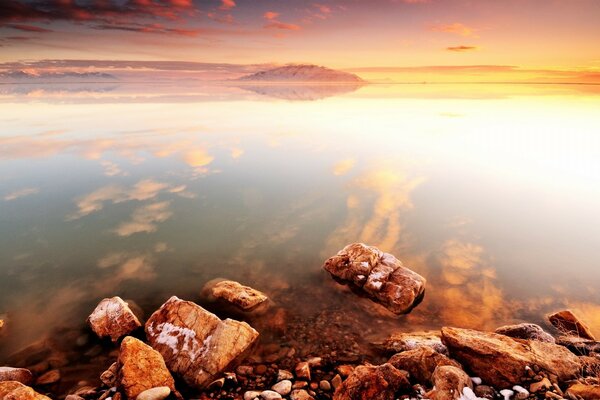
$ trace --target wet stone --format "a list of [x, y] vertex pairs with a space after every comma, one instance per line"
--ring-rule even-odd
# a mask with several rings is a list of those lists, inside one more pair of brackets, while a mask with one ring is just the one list
[[546, 332], [538, 325], [530, 323], [523, 323], [515, 325], [510, 325], [499, 327], [494, 332], [500, 334], [514, 338], [530, 340], [536, 340], [551, 343], [555, 343], [555, 339], [553, 336]]
[[289, 394], [291, 392], [292, 388], [292, 382], [289, 380], [283, 380], [273, 385], [271, 389], [276, 392], [280, 394], [281, 396], [285, 396]]
[[51, 370], [38, 377], [36, 381], [36, 385], [47, 385], [51, 384], [56, 383], [61, 380], [61, 375], [60, 370], [54, 369], [56, 370]]
[[33, 378], [32, 373], [28, 369], [22, 368], [0, 367], [0, 381], [17, 381], [25, 385], [31, 385]]
[[596, 340], [589, 327], [585, 324], [569, 310], [564, 310], [548, 315], [548, 319], [552, 325], [562, 332], [585, 339]]
[[126, 302], [119, 297], [117, 297], [103, 299], [88, 318], [88, 322], [92, 330], [101, 338], [106, 337], [110, 337], [113, 342], [116, 342], [118, 339], [131, 333], [142, 326], [140, 322]]
[[203, 295], [210, 301], [219, 301], [227, 303], [243, 311], [250, 311], [255, 309], [266, 302], [268, 298], [265, 294], [248, 286], [245, 286], [235, 281], [229, 280], [222, 280], [218, 279], [209, 282], [205, 285], [202, 291]]
[[156, 387], [146, 390], [142, 392], [137, 396], [136, 400], [163, 400], [169, 396], [171, 392], [171, 388], [164, 386], [159, 386], [161, 387]]

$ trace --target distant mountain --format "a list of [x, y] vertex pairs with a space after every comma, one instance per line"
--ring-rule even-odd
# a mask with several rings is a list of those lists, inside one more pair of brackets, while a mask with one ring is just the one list
[[118, 81], [118, 78], [110, 74], [101, 72], [73, 72], [69, 71], [65, 72], [54, 72], [30, 70], [11, 70], [0, 72], [0, 81], [5, 82], [18, 83], [37, 82], [35, 83], [74, 82], [95, 82]]
[[364, 82], [361, 78], [353, 74], [320, 66], [307, 64], [300, 64], [298, 65], [288, 65], [254, 73], [239, 78], [240, 81], [257, 82], [288, 83], [296, 82], [343, 83], [359, 83]]

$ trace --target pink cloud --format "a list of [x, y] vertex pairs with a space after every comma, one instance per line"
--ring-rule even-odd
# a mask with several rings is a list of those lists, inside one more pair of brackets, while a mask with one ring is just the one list
[[461, 45], [459, 46], [455, 46], [447, 47], [446, 50], [449, 51], [458, 52], [462, 52], [475, 51], [480, 49], [476, 46], [469, 46]]
[[451, 24], [438, 24], [430, 27], [430, 31], [449, 33], [467, 37], [474, 35], [474, 29], [471, 28], [461, 23], [456, 22]]
[[262, 27], [268, 29], [291, 30], [300, 30], [301, 28], [298, 24], [286, 23], [278, 20], [279, 14], [278, 12], [268, 11], [263, 14], [264, 19], [265, 19], [269, 22]]
[[219, 9], [224, 10], [230, 10], [236, 6], [236, 4], [234, 0], [221, 0], [222, 3]]

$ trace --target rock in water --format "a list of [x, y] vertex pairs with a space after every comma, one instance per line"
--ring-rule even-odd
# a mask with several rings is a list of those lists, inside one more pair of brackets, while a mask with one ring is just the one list
[[444, 365], [436, 368], [432, 377], [432, 383], [434, 388], [430, 394], [430, 400], [456, 400], [461, 398], [464, 388], [472, 389], [473, 385], [469, 376], [461, 369], [454, 366]]
[[0, 381], [17, 381], [25, 385], [29, 385], [32, 383], [33, 379], [32, 373], [28, 369], [22, 368], [0, 367]]
[[591, 340], [595, 340], [595, 338], [588, 326], [582, 322], [569, 310], [564, 310], [548, 315], [548, 318], [552, 325], [562, 332], [572, 335]]
[[536, 340], [549, 343], [555, 343], [555, 338], [551, 335], [543, 330], [540, 326], [532, 323], [521, 323], [521, 324], [498, 327], [494, 332], [500, 334], [514, 338], [532, 340]]
[[174, 380], [167, 368], [161, 354], [144, 343], [139, 340], [129, 336], [123, 340], [121, 344], [118, 362], [119, 368], [118, 376], [119, 386], [126, 395], [128, 399], [136, 399], [141, 393], [153, 388], [167, 386], [171, 392], [175, 390]]
[[376, 348], [386, 353], [397, 353], [416, 349], [422, 347], [428, 347], [439, 353], [444, 354], [448, 353], [446, 346], [441, 341], [441, 335], [439, 331], [427, 331], [423, 332], [410, 332], [412, 333], [399, 332], [393, 333], [381, 343], [373, 343]]
[[332, 400], [393, 400], [397, 391], [410, 388], [406, 373], [397, 369], [388, 363], [378, 366], [358, 366], [354, 371], [336, 390]]
[[428, 347], [421, 347], [419, 348], [399, 353], [391, 357], [388, 362], [393, 365], [396, 369], [407, 371], [411, 380], [415, 383], [425, 384], [429, 383], [434, 372], [438, 366], [448, 365], [460, 368], [460, 364], [444, 355], [439, 353]]
[[243, 311], [251, 311], [267, 301], [268, 297], [263, 293], [250, 287], [242, 285], [236, 281], [226, 280], [214, 280], [207, 283], [201, 292], [211, 301], [221, 301], [234, 306]]
[[424, 294], [426, 279], [407, 268], [391, 254], [385, 253], [374, 247], [359, 243], [355, 243], [347, 246], [336, 255], [328, 259], [323, 266], [334, 278], [362, 289], [370, 298], [386, 307], [395, 314], [407, 313], [420, 302]]
[[246, 323], [228, 319], [222, 321], [216, 316], [193, 302], [185, 301], [173, 296], [156, 311], [148, 320], [145, 327], [149, 343], [162, 354], [169, 369], [182, 378], [188, 385], [198, 388], [203, 388], [214, 380], [215, 376], [229, 367], [233, 367], [251, 347], [259, 336], [258, 332]]
[[120, 338], [129, 334], [135, 330], [141, 327], [141, 323], [130, 308], [127, 303], [117, 296], [117, 297], [103, 299], [88, 318], [88, 322], [94, 332], [100, 337], [110, 337], [114, 343]]
[[26, 386], [19, 382], [15, 381], [7, 381], [3, 382], [0, 382], [0, 399], [13, 400], [51, 400], [50, 398], [40, 394], [36, 392], [30, 387]]
[[526, 379], [527, 367], [531, 368], [536, 365], [546, 372], [553, 374], [563, 381], [573, 379], [578, 373], [581, 367], [580, 359], [562, 346], [533, 340], [513, 339], [503, 335], [466, 329], [444, 327], [442, 331], [442, 341], [447, 346], [452, 358], [457, 360], [477, 376], [481, 377], [485, 383], [501, 388], [510, 387], [519, 384]]

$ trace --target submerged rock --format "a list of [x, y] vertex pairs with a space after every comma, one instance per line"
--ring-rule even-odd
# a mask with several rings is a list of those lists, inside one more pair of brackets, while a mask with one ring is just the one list
[[266, 302], [269, 298], [263, 293], [250, 287], [242, 285], [236, 281], [228, 280], [222, 280], [218, 279], [209, 282], [205, 285], [202, 291], [203, 295], [210, 301], [218, 301], [227, 303], [243, 311], [250, 311], [255, 309]]
[[554, 327], [555, 326], [560, 332], [590, 340], [595, 340], [595, 338], [590, 329], [590, 328], [581, 321], [569, 310], [564, 310], [548, 315], [548, 319]]
[[33, 381], [33, 377], [31, 371], [27, 369], [23, 368], [0, 367], [0, 381], [17, 381], [25, 385], [30, 385]]
[[532, 340], [536, 340], [549, 343], [555, 343], [555, 338], [551, 335], [543, 330], [539, 325], [531, 323], [522, 323], [520, 324], [503, 326], [496, 329], [495, 332], [496, 333], [514, 338]]
[[432, 376], [432, 382], [434, 389], [429, 394], [430, 400], [456, 400], [460, 398], [465, 388], [473, 389], [473, 385], [469, 376], [461, 369], [455, 366], [447, 365], [443, 365], [436, 368]]
[[159, 386], [161, 387], [156, 387], [146, 390], [142, 392], [137, 396], [136, 400], [162, 400], [166, 398], [170, 395], [171, 391], [170, 387], [164, 386]]
[[404, 389], [408, 390], [411, 387], [407, 377], [407, 373], [397, 369], [392, 365], [388, 363], [378, 366], [358, 366], [354, 371], [336, 390], [332, 400], [391, 400], [395, 399], [395, 395], [399, 390]]
[[109, 336], [114, 343], [120, 338], [129, 334], [142, 326], [140, 322], [134, 313], [129, 307], [127, 303], [117, 296], [116, 297], [103, 299], [88, 318], [88, 322], [92, 330], [101, 338]]
[[422, 347], [428, 347], [439, 353], [447, 354], [448, 350], [441, 340], [441, 335], [439, 331], [425, 331], [421, 332], [413, 332], [409, 333], [401, 332], [393, 333], [382, 342], [374, 343], [374, 345], [377, 349], [386, 353], [396, 353], [413, 350]]
[[152, 347], [160, 352], [170, 370], [179, 376], [189, 385], [196, 388], [203, 388], [214, 380], [215, 376], [229, 367], [233, 367], [253, 345], [259, 336], [258, 332], [246, 323], [229, 319], [221, 320], [216, 316], [193, 302], [185, 301], [173, 296], [166, 302], [148, 319], [145, 327], [149, 343]]
[[565, 348], [555, 344], [531, 340], [513, 339], [503, 335], [472, 330], [442, 327], [442, 340], [449, 350], [451, 357], [459, 361], [476, 375], [482, 378], [484, 382], [500, 388], [511, 387], [525, 381], [527, 370], [536, 366], [542, 370], [557, 376], [561, 380], [568, 380], [576, 377], [581, 367], [581, 362], [577, 357]]
[[0, 399], [5, 400], [51, 400], [50, 398], [36, 392], [32, 388], [21, 383], [16, 381], [5, 381], [0, 383]]
[[428, 384], [431, 380], [433, 374], [438, 366], [448, 365], [460, 368], [460, 364], [455, 361], [450, 359], [446, 356], [435, 351], [429, 347], [421, 347], [419, 348], [399, 353], [391, 357], [388, 362], [398, 369], [406, 371], [409, 373], [410, 380], [415, 383]]
[[161, 354], [144, 343], [139, 340], [129, 336], [123, 340], [121, 344], [118, 362], [118, 385], [125, 394], [127, 398], [133, 400], [150, 389], [160, 387], [167, 387], [171, 391], [175, 391], [175, 385], [174, 380], [167, 368]]
[[374, 247], [359, 243], [355, 243], [347, 246], [336, 255], [328, 259], [323, 266], [334, 278], [361, 289], [369, 297], [387, 308], [395, 314], [407, 313], [420, 302], [424, 294], [426, 280], [418, 274], [403, 266], [402, 262], [397, 259], [391, 254], [385, 253]]

